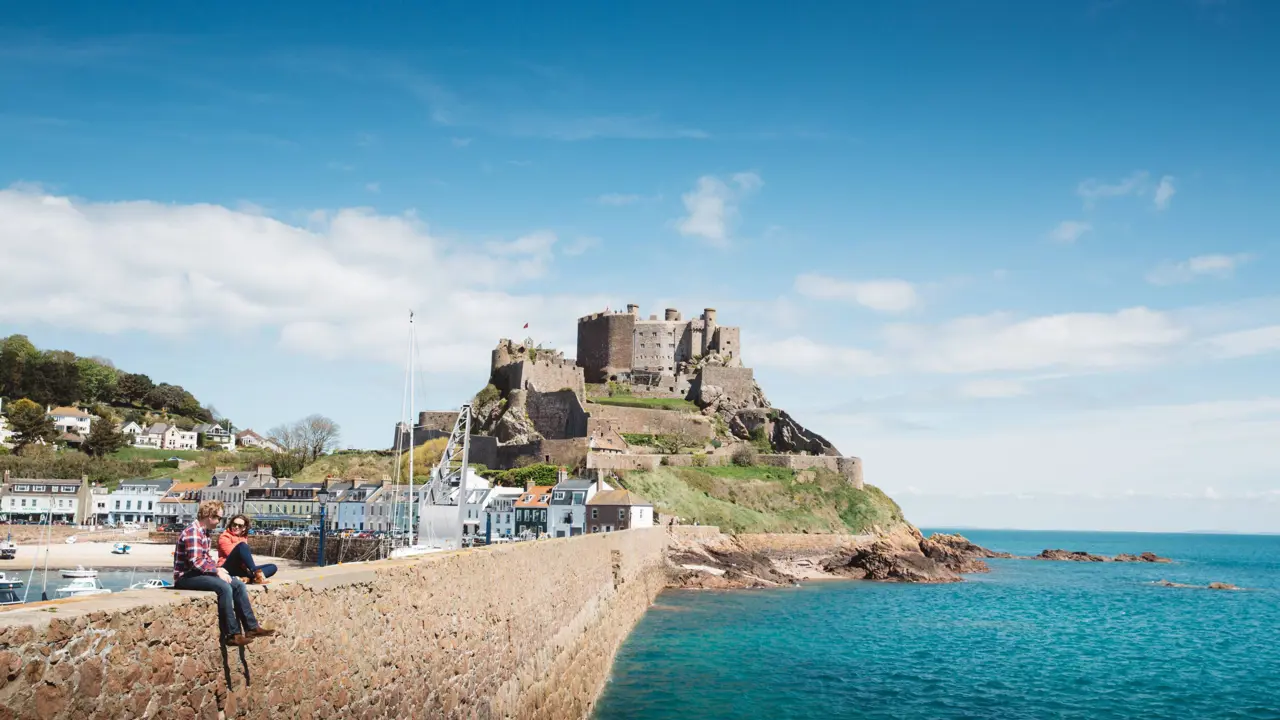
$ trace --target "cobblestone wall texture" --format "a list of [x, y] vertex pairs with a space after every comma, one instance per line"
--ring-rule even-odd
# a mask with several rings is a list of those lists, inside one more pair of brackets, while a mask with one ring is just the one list
[[616, 649], [665, 583], [661, 557], [670, 537], [662, 527], [612, 533], [522, 543], [400, 560], [303, 570], [281, 583], [250, 587], [256, 613], [281, 634], [223, 654], [217, 641], [215, 602], [210, 594], [165, 590], [135, 591], [28, 606], [0, 613], [0, 718], [219, 718], [410, 718], [588, 718], [610, 669]]
[[596, 430], [595, 424], [605, 423], [613, 426], [615, 431], [621, 433], [650, 434], [671, 434], [679, 432], [682, 428], [696, 438], [709, 440], [716, 434], [709, 419], [698, 414], [659, 409], [635, 408], [591, 403], [585, 406], [590, 415], [588, 434]]

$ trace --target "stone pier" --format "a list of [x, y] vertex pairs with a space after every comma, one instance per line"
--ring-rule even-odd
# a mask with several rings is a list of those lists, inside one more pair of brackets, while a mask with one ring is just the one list
[[[279, 629], [280, 635], [221, 653], [213, 595], [172, 590], [144, 590], [29, 605], [0, 612], [0, 717], [9, 718], [454, 718], [584, 718], [590, 715], [619, 645], [665, 584], [664, 553], [672, 536], [662, 527], [512, 544], [404, 559], [349, 564], [293, 572], [285, 581], [250, 588], [255, 610], [263, 622]], [[676, 532], [715, 533], [715, 528], [675, 528]]]

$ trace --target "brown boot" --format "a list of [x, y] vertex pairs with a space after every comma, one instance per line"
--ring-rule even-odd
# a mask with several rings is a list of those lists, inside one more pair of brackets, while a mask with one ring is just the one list
[[261, 570], [258, 570], [254, 575], [252, 582], [254, 584], [263, 585], [271, 583], [265, 576]]
[[245, 646], [252, 642], [254, 635], [241, 633], [232, 636], [228, 636], [224, 641], [226, 645]]
[[260, 627], [255, 629], [246, 631], [246, 635], [250, 638], [267, 637], [275, 635], [277, 631], [273, 628]]

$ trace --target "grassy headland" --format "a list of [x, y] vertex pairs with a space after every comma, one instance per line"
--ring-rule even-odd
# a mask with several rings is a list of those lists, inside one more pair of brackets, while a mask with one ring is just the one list
[[826, 533], [861, 533], [874, 527], [888, 528], [905, 522], [902, 512], [896, 503], [876, 487], [867, 484], [862, 491], [852, 487], [837, 473], [820, 469], [797, 473], [782, 468], [725, 466], [693, 468], [662, 467], [654, 471], [629, 471], [622, 474], [622, 485], [652, 501], [656, 511], [663, 516], [675, 515], [684, 522], [718, 526], [726, 532], [746, 533], [797, 532]]

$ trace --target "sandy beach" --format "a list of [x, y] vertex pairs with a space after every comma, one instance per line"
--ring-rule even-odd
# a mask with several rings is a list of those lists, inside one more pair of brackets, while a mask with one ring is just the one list
[[[47, 565], [51, 569], [73, 569], [81, 565], [87, 569], [120, 568], [172, 569], [172, 556], [173, 546], [169, 544], [141, 543], [129, 542], [130, 550], [127, 555], [113, 554], [114, 542], [81, 542], [71, 544], [57, 544], [49, 546], [38, 546], [31, 544], [20, 545], [15, 560], [0, 560], [0, 571], [30, 570], [34, 559], [37, 568], [43, 568]], [[261, 563], [275, 563], [282, 569], [300, 566], [295, 561], [257, 555], [256, 560]]]

